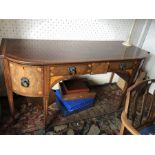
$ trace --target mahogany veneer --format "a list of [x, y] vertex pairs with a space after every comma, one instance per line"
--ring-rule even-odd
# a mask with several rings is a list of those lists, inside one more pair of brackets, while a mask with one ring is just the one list
[[0, 58], [2, 58], [4, 63], [4, 73], [8, 96], [12, 116], [14, 116], [13, 92], [24, 96], [43, 97], [44, 110], [45, 116], [45, 124], [47, 120], [48, 110], [48, 104], [50, 88], [54, 85], [61, 80], [68, 79], [73, 77], [77, 75], [94, 74], [100, 74], [108, 72], [115, 72], [128, 82], [126, 86], [125, 92], [128, 87], [133, 83], [136, 78], [138, 74], [137, 74], [141, 68], [145, 58], [149, 53], [139, 48], [134, 46], [128, 47], [123, 46], [121, 41], [82, 41], [42, 40], [11, 39], [2, 39], [0, 50]]

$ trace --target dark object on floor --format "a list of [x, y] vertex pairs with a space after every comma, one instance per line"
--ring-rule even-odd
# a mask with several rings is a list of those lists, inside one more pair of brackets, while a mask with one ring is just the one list
[[[151, 80], [147, 80], [139, 82], [132, 86], [128, 89], [127, 94], [125, 106], [124, 112], [123, 110], [121, 117], [122, 123], [120, 134], [124, 134], [126, 128], [131, 134], [138, 135], [140, 134], [139, 129], [149, 126], [154, 123], [155, 117], [155, 91], [152, 86], [154, 86], [151, 84], [155, 84], [155, 79]], [[146, 130], [142, 130], [143, 132], [141, 133], [143, 133], [150, 130], [146, 128]], [[150, 91], [153, 90], [152, 94], [150, 94]]]
[[64, 105], [66, 109], [70, 112], [72, 112], [76, 110], [80, 110], [84, 108], [85, 109], [87, 107], [92, 106], [93, 102], [94, 104], [95, 98], [87, 98], [83, 99], [69, 100], [65, 100], [62, 98], [60, 90], [56, 90], [55, 94], [56, 92], [56, 95], [57, 101]]
[[88, 86], [88, 82], [83, 79], [76, 78], [72, 78], [74, 79], [66, 80], [64, 81], [59, 83], [61, 95], [64, 100], [73, 100], [82, 99], [91, 98], [95, 98], [96, 94], [95, 92], [91, 91], [89, 87]]
[[64, 88], [66, 94], [79, 93], [85, 92], [89, 92], [90, 91], [85, 81], [81, 79], [69, 79], [71, 80], [66, 80], [62, 82], [62, 84]]
[[82, 91], [81, 93], [80, 90], [76, 89], [80, 92], [67, 93], [65, 90], [63, 83], [59, 83], [60, 87], [60, 89], [61, 95], [64, 100], [73, 100], [82, 99], [91, 98], [95, 98], [96, 94], [96, 93], [90, 90], [88, 91], [90, 92], [85, 91], [87, 92]]
[[56, 103], [59, 108], [61, 111], [63, 115], [64, 117], [65, 115], [65, 117], [75, 113], [77, 113], [83, 110], [85, 110], [91, 107], [93, 104], [89, 104], [84, 106], [85, 107], [81, 107], [77, 109], [72, 111], [68, 111], [66, 108], [58, 98], [56, 98]]
[[150, 125], [152, 126], [148, 126], [140, 130], [140, 134], [143, 135], [155, 135], [155, 125]]

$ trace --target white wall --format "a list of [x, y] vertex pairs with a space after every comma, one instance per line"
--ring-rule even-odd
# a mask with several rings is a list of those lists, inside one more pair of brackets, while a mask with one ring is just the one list
[[144, 49], [150, 52], [150, 57], [147, 59], [145, 67], [146, 71], [147, 71], [150, 78], [155, 78], [155, 20], [152, 20], [152, 22], [149, 30], [147, 36], [143, 45], [143, 49]]
[[72, 40], [124, 40], [126, 39], [131, 26], [133, 20], [104, 20], [100, 19], [96, 20], [84, 19], [69, 20], [61, 19], [53, 19], [31, 20], [27, 19], [29, 20], [0, 20], [0, 37], [14, 38], [43, 39], [52, 39], [57, 40], [61, 39], [61, 40], [65, 39]]
[[[150, 56], [151, 57], [147, 58], [145, 65], [145, 69], [148, 73], [149, 78], [154, 79], [155, 79], [155, 20], [152, 20], [152, 22], [149, 30], [144, 42], [143, 47], [144, 49], [150, 52]], [[155, 84], [153, 84], [152, 86], [151, 84], [150, 93], [154, 94], [153, 93], [155, 88]]]

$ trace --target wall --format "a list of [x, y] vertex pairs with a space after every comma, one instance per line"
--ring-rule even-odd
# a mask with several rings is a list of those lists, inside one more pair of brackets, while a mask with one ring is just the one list
[[151, 78], [155, 78], [155, 20], [152, 20], [152, 22], [146, 38], [144, 43], [143, 46], [144, 49], [150, 52], [150, 56], [147, 60], [146, 63], [145, 68], [148, 73], [148, 76]]
[[[155, 79], [155, 20], [152, 20], [152, 24], [151, 22], [150, 28], [144, 42], [143, 47], [144, 49], [150, 52], [150, 56], [151, 57], [147, 58], [145, 65], [145, 69], [148, 73], [149, 78], [154, 79]], [[154, 93], [153, 92], [155, 88], [155, 84], [153, 84], [150, 89], [150, 93]]]
[[57, 40], [61, 39], [61, 40], [65, 39], [72, 40], [125, 40], [127, 36], [131, 26], [132, 22], [132, 20], [88, 20], [90, 19], [83, 20], [85, 19], [77, 20], [71, 20], [51, 19], [47, 20], [43, 19], [45, 20], [0, 20], [0, 37], [13, 38], [21, 38], [42, 39], [53, 39]]
[[[70, 40], [126, 40], [127, 37], [133, 22], [133, 20], [110, 20], [100, 19], [96, 20], [84, 19], [69, 20], [59, 19], [42, 19], [40, 20], [0, 20], [0, 41], [2, 37], [3, 38], [15, 38], [36, 39], [44, 39], [65, 40], [63, 39]], [[146, 20], [137, 20], [136, 24], [132, 38], [132, 43], [136, 45], [138, 44], [141, 33], [144, 28], [144, 27]], [[90, 76], [88, 78], [96, 83], [100, 83], [99, 84], [107, 82], [109, 80], [110, 74], [108, 73], [104, 75], [100, 75]], [[0, 70], [0, 81], [2, 81], [2, 75], [1, 77], [2, 72]], [[117, 81], [118, 77], [116, 75], [114, 81]], [[2, 86], [2, 82], [0, 82], [0, 89]]]

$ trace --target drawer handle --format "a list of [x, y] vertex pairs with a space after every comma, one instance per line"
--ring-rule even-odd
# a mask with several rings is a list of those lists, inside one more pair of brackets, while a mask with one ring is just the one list
[[125, 71], [126, 65], [125, 63], [121, 63], [119, 66], [119, 69], [123, 71], [124, 69]]
[[25, 87], [29, 87], [30, 83], [28, 78], [24, 77], [22, 77], [21, 80], [21, 86]]
[[72, 66], [68, 67], [68, 70], [71, 75], [75, 75], [76, 73], [76, 67]]

